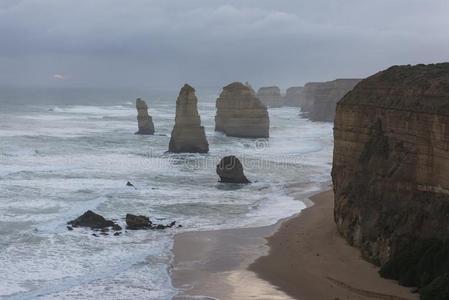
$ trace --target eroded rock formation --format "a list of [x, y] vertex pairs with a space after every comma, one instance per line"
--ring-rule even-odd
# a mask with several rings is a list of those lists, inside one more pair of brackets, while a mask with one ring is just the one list
[[337, 79], [337, 80], [326, 82], [316, 82], [308, 83], [304, 86], [303, 95], [304, 99], [301, 105], [301, 110], [311, 121], [318, 121], [333, 122], [335, 115], [335, 110], [337, 102], [347, 93], [353, 89], [360, 80], [361, 79]]
[[449, 63], [432, 65], [396, 66], [376, 74], [362, 81], [337, 104], [334, 130], [335, 143], [332, 175], [335, 194], [335, 221], [339, 231], [351, 244], [360, 248], [364, 257], [377, 264], [384, 265], [382, 275], [399, 280], [401, 284], [420, 286], [422, 299], [438, 299], [424, 296], [435, 294], [436, 287], [449, 283], [449, 176]]
[[245, 184], [250, 182], [244, 174], [243, 166], [238, 158], [234, 156], [227, 156], [222, 159], [216, 167], [216, 171], [220, 178], [220, 182], [229, 183], [241, 183]]
[[215, 131], [222, 132], [229, 136], [249, 138], [269, 138], [269, 115], [266, 107], [253, 93], [248, 86], [238, 82], [235, 82], [225, 87], [216, 102], [217, 113], [215, 119]]
[[121, 227], [111, 220], [108, 220], [104, 218], [104, 217], [89, 210], [84, 213], [84, 214], [77, 218], [73, 220], [68, 222], [67, 224], [72, 226], [75, 227], [86, 227], [92, 229], [104, 229], [111, 228], [114, 230], [121, 230]]
[[209, 150], [209, 146], [206, 137], [204, 127], [201, 126], [201, 122], [197, 107], [197, 98], [195, 94], [195, 89], [187, 84], [185, 84], [181, 90], [177, 99], [176, 106], [176, 114], [175, 125], [172, 131], [169, 147], [169, 152], [180, 153], [184, 152], [187, 153], [207, 153]]
[[147, 135], [153, 135], [155, 130], [154, 129], [154, 125], [152, 119], [152, 118], [148, 113], [148, 107], [146, 103], [140, 98], [139, 97], [136, 101], [136, 108], [138, 113], [137, 117], [138, 125], [138, 131], [134, 134]]
[[283, 106], [284, 102], [284, 99], [281, 94], [280, 88], [276, 86], [273, 86], [269, 87], [262, 87], [258, 90], [257, 94], [257, 98], [258, 98], [268, 107], [279, 107]]
[[285, 106], [298, 107], [300, 106], [303, 100], [303, 87], [291, 87], [286, 90], [286, 93], [284, 97], [284, 104]]

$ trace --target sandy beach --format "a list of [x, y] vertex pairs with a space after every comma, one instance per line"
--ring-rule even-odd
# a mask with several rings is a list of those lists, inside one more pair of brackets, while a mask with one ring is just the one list
[[412, 294], [408, 288], [401, 287], [393, 281], [383, 279], [377, 274], [378, 268], [362, 259], [358, 250], [350, 246], [338, 235], [333, 222], [333, 193], [327, 190], [310, 198], [314, 204], [297, 215], [272, 226], [256, 228], [184, 233], [176, 236], [174, 247], [174, 257], [171, 274], [174, 286], [182, 291], [176, 299], [301, 299], [307, 300], [366, 299], [414, 300], [419, 298], [417, 294]]

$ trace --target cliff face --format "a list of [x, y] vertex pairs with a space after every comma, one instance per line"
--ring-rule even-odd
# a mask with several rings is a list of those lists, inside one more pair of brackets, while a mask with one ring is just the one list
[[449, 254], [445, 257], [446, 261], [430, 262], [435, 256], [432, 251], [443, 251], [444, 241], [449, 239], [449, 63], [436, 65], [396, 66], [363, 80], [337, 104], [334, 132], [335, 143], [332, 175], [335, 194], [335, 221], [339, 231], [351, 244], [360, 248], [364, 257], [377, 264], [384, 265], [384, 275], [399, 279], [402, 283], [424, 287], [436, 278], [445, 272], [449, 273]]
[[209, 150], [209, 146], [206, 137], [204, 127], [201, 126], [201, 122], [197, 107], [197, 99], [194, 88], [186, 84], [181, 90], [176, 103], [176, 114], [175, 125], [172, 131], [169, 147], [169, 152], [179, 153], [183, 152], [192, 153], [207, 153]]
[[284, 102], [284, 100], [281, 94], [280, 88], [275, 86], [271, 86], [273, 87], [262, 87], [258, 90], [257, 94], [257, 98], [258, 98], [268, 107], [279, 107], [283, 106]]
[[229, 136], [251, 138], [269, 138], [269, 117], [267, 109], [254, 94], [249, 87], [238, 82], [235, 82], [225, 87], [216, 102], [217, 113], [215, 119], [215, 131], [219, 131], [224, 133]]
[[357, 79], [337, 79], [337, 80], [326, 82], [319, 82], [307, 83], [304, 88], [303, 95], [304, 99], [301, 108], [302, 112], [310, 119], [313, 121], [318, 121], [333, 122], [335, 115], [335, 110], [337, 102], [347, 93], [354, 88], [354, 86], [361, 80]]
[[138, 113], [137, 117], [138, 125], [138, 131], [134, 134], [149, 135], [153, 135], [155, 130], [154, 129], [154, 125], [152, 119], [152, 118], [148, 113], [148, 107], [146, 103], [142, 99], [138, 98], [136, 101], [136, 108]]
[[286, 93], [284, 99], [284, 104], [285, 106], [298, 107], [301, 105], [303, 98], [303, 87], [291, 87], [286, 90]]

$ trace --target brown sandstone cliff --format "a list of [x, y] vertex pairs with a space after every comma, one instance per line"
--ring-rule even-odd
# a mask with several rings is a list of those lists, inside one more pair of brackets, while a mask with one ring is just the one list
[[257, 94], [257, 98], [268, 107], [280, 107], [284, 105], [284, 100], [281, 94], [280, 88], [276, 86], [273, 86], [269, 87], [262, 87], [258, 90]]
[[138, 125], [138, 131], [134, 134], [147, 135], [153, 135], [155, 130], [152, 118], [148, 113], [148, 107], [146, 103], [140, 98], [139, 97], [136, 101], [136, 108], [138, 113], [137, 117]]
[[206, 137], [204, 127], [201, 126], [201, 122], [197, 107], [197, 98], [195, 94], [195, 89], [185, 83], [179, 94], [176, 104], [176, 114], [175, 125], [172, 131], [169, 147], [169, 152], [179, 153], [183, 152], [192, 153], [207, 153], [209, 150], [209, 146]]
[[216, 102], [217, 113], [215, 119], [215, 131], [222, 132], [229, 136], [251, 138], [269, 138], [269, 117], [267, 109], [255, 95], [248, 86], [238, 82], [235, 82], [225, 87]]
[[301, 110], [310, 120], [315, 121], [333, 122], [335, 115], [335, 110], [337, 102], [347, 93], [354, 88], [354, 87], [361, 79], [337, 79], [337, 80], [325, 82], [316, 82], [308, 83], [304, 86], [303, 95], [304, 98], [301, 104]]
[[[449, 238], [449, 63], [444, 64], [408, 66], [396, 66], [372, 76], [361, 82], [337, 104], [334, 133], [335, 143], [332, 175], [335, 194], [335, 220], [339, 231], [351, 244], [360, 248], [365, 258], [382, 265], [405, 251], [420, 241], [443, 241]], [[407, 284], [420, 285], [412, 280]], [[418, 267], [409, 262], [409, 267]]]

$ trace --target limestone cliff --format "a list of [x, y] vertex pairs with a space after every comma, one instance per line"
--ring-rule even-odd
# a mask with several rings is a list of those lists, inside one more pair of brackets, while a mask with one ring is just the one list
[[286, 90], [286, 93], [284, 97], [284, 104], [285, 106], [298, 107], [300, 106], [303, 100], [303, 87], [291, 87]]
[[447, 243], [449, 236], [449, 63], [432, 65], [396, 66], [376, 74], [362, 81], [337, 104], [334, 128], [335, 147], [332, 173], [335, 195], [335, 221], [339, 231], [351, 244], [360, 248], [364, 257], [375, 263], [383, 265], [382, 275], [398, 279], [402, 284], [420, 286], [422, 299], [449, 299], [432, 297], [435, 287], [449, 282], [449, 247]]
[[225, 87], [216, 102], [217, 113], [215, 119], [215, 130], [224, 133], [229, 136], [251, 138], [269, 138], [269, 117], [267, 109], [247, 86], [239, 82], [235, 82]]
[[284, 105], [284, 100], [281, 94], [280, 88], [276, 86], [273, 86], [269, 87], [262, 87], [258, 90], [257, 94], [257, 98], [268, 107], [280, 107]]
[[176, 114], [175, 125], [172, 131], [169, 147], [169, 152], [179, 153], [183, 152], [192, 153], [207, 153], [209, 150], [209, 146], [206, 137], [204, 127], [201, 126], [201, 122], [197, 107], [197, 98], [195, 94], [195, 89], [189, 85], [185, 84], [181, 90], [177, 99], [176, 106]]
[[139, 97], [136, 101], [136, 108], [138, 113], [137, 117], [138, 125], [138, 131], [134, 134], [147, 135], [153, 135], [155, 130], [152, 118], [148, 113], [148, 107], [146, 103], [140, 98]]
[[300, 106], [302, 111], [311, 121], [318, 121], [333, 122], [335, 115], [335, 110], [337, 102], [347, 93], [354, 88], [354, 87], [361, 79], [337, 79], [337, 80], [325, 82], [317, 82], [307, 83], [304, 88], [303, 95], [304, 99]]

